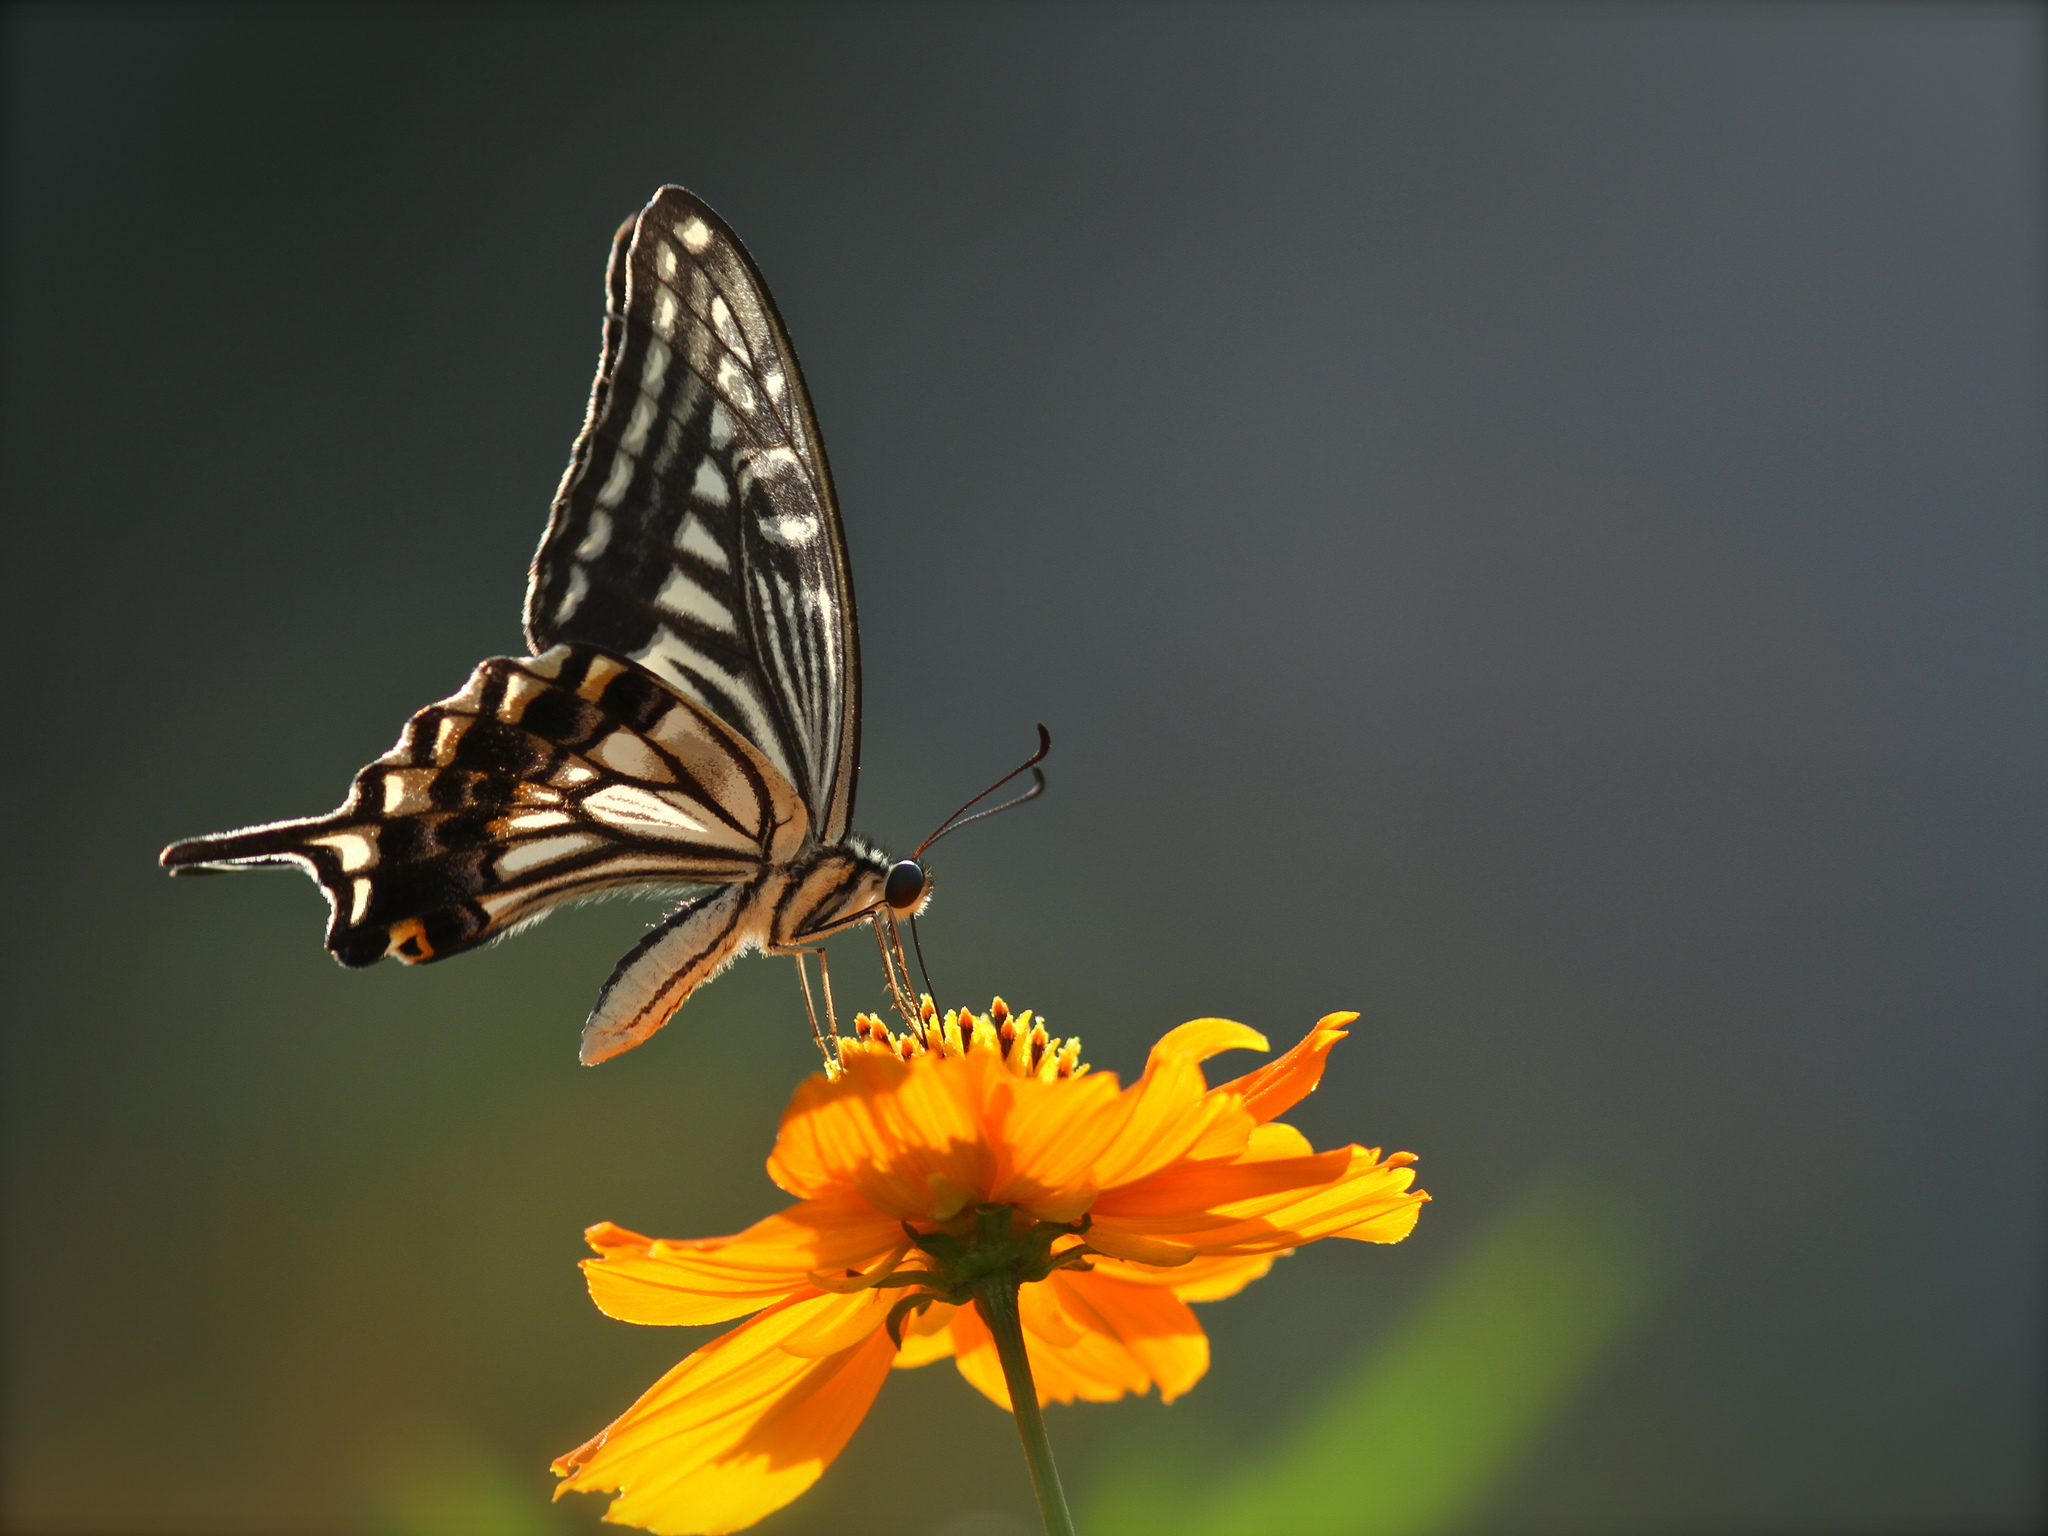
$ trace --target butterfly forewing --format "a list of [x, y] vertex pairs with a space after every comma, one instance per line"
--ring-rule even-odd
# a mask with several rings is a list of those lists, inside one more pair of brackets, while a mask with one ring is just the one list
[[851, 818], [859, 712], [857, 633], [841, 528], [818, 435], [792, 350], [763, 284], [731, 231], [694, 196], [668, 187], [617, 237], [609, 275], [605, 348], [584, 429], [575, 449], [528, 587], [527, 629], [535, 648], [570, 640], [627, 656], [746, 736], [795, 786], [821, 839], [838, 841]]

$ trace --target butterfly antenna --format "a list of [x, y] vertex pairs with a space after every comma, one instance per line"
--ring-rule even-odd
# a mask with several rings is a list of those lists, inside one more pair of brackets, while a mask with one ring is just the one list
[[[993, 815], [1038, 797], [1045, 790], [1045, 777], [1037, 766], [1049, 753], [1051, 744], [1049, 732], [1040, 722], [1037, 727], [1039, 738], [1039, 747], [1026, 761], [962, 805], [919, 845], [911, 859], [919, 861], [926, 850], [944, 836], [969, 822]], [[969, 815], [964, 814], [974, 806], [1026, 771], [1032, 771], [1035, 782], [1030, 790], [998, 806]]]

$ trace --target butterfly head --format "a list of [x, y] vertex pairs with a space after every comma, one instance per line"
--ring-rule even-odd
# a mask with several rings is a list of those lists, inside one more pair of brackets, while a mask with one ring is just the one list
[[884, 899], [892, 914], [899, 918], [911, 917], [921, 911], [928, 898], [931, 884], [929, 876], [916, 859], [904, 859], [894, 864], [889, 870], [884, 883]]

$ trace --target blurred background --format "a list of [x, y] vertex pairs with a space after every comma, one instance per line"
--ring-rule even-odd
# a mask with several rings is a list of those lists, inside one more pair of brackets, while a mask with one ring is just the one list
[[[1315, 1139], [1414, 1149], [1435, 1202], [1404, 1246], [1319, 1245], [1205, 1315], [1215, 1365], [1193, 1395], [1051, 1412], [1083, 1529], [1095, 1532], [2020, 1532], [2042, 1525], [2044, 642], [2043, 12], [2022, 6], [195, 7], [13, 4], [3, 13], [7, 654], [5, 1507], [10, 1532], [545, 1536], [596, 1529], [598, 1500], [549, 1505], [547, 1468], [705, 1336], [608, 1322], [582, 1292], [579, 1230], [599, 1218], [674, 1237], [733, 1231], [777, 1203], [761, 1169], [781, 1102], [812, 1062], [792, 966], [743, 961], [646, 1048], [592, 1071], [573, 1052], [596, 987], [658, 907], [599, 906], [450, 965], [344, 973], [322, 952], [319, 894], [290, 873], [173, 885], [154, 864], [169, 839], [329, 807], [411, 713], [520, 641], [523, 577], [589, 389], [610, 233], [665, 180], [703, 193], [747, 239], [790, 322], [833, 455], [861, 603], [868, 694], [859, 827], [899, 850], [1053, 730], [1048, 796], [945, 844], [924, 942], [945, 1001], [1029, 1005], [1125, 1075], [1167, 1026], [1221, 1013], [1289, 1042], [1329, 1009], [1364, 1014], [1298, 1121]], [[1032, 1504], [1011, 1424], [943, 1366], [897, 1375], [843, 1459], [767, 1532], [1023, 1536]], [[878, 969], [861, 935], [838, 944], [841, 1000], [878, 1005]]]

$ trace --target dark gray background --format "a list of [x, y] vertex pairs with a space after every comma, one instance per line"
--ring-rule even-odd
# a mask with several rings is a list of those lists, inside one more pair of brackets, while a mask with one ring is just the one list
[[[705, 194], [749, 241], [791, 324], [833, 455], [861, 600], [868, 693], [860, 826], [899, 849], [1053, 728], [1047, 800], [945, 845], [926, 940], [943, 990], [1038, 1007], [1118, 1071], [1182, 1017], [1224, 1013], [1290, 1041], [1322, 1010], [1366, 1013], [1300, 1122], [1316, 1138], [1413, 1147], [1437, 1200], [1403, 1248], [1309, 1252], [1206, 1317], [1217, 1363], [1186, 1403], [1054, 1413], [1082, 1494], [1131, 1422], [1252, 1438], [1403, 1314], [1532, 1180], [1563, 1170], [1630, 1192], [1664, 1280], [1654, 1309], [1468, 1517], [1483, 1531], [2023, 1531], [2041, 1521], [2044, 392], [2042, 12], [2024, 6], [212, 8], [13, 5], [5, 14], [8, 1121], [6, 1519], [35, 1531], [397, 1530], [386, 1493], [423, 1456], [515, 1468], [523, 1531], [590, 1528], [595, 1503], [545, 1510], [545, 1462], [614, 1414], [691, 1342], [596, 1317], [572, 1269], [580, 1226], [603, 1217], [678, 1237], [733, 1229], [770, 1208], [758, 1161], [807, 1047], [786, 962], [746, 961], [649, 1047], [593, 1073], [572, 1057], [583, 1010], [648, 911], [606, 906], [448, 966], [344, 975], [320, 953], [317, 893], [286, 876], [172, 885], [153, 866], [170, 838], [333, 805], [352, 772], [483, 655], [516, 651], [523, 575], [589, 387], [609, 233], [664, 180]], [[898, 1378], [844, 1460], [776, 1531], [964, 1531], [959, 1512], [1029, 1510], [1007, 1425], [943, 1368]], [[857, 941], [838, 970], [861, 1002], [878, 991]]]

